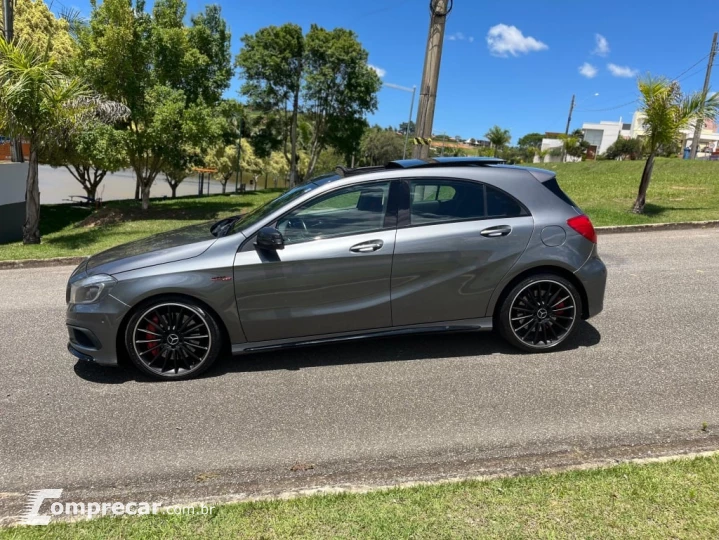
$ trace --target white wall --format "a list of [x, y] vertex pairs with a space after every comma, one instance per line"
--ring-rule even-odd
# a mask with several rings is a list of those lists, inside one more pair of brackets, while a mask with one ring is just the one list
[[25, 200], [26, 182], [28, 170], [28, 163], [0, 163], [0, 206], [10, 204], [24, 202]]

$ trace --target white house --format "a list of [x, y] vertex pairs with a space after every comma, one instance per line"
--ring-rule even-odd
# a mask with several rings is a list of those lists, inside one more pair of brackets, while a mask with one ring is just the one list
[[[717, 132], [717, 124], [713, 121], [707, 121], [703, 126], [699, 143], [699, 156], [708, 155], [719, 148], [719, 132]], [[646, 116], [637, 110], [634, 114], [631, 126], [631, 137], [645, 136], [645, 130], [644, 121]], [[692, 125], [686, 129], [682, 130], [682, 148], [690, 147], [692, 143], [694, 136], [695, 127]]]
[[596, 148], [596, 154], [604, 154], [608, 148], [617, 141], [619, 137], [628, 138], [633, 137], [632, 132], [632, 124], [623, 123], [621, 117], [619, 121], [602, 121], [598, 123], [585, 123], [581, 126], [584, 133], [584, 140], [592, 146]]
[[22, 229], [25, 219], [25, 193], [28, 168], [28, 163], [10, 163], [0, 162], [0, 214], [2, 218], [0, 222], [0, 243], [17, 241], [22, 239]]

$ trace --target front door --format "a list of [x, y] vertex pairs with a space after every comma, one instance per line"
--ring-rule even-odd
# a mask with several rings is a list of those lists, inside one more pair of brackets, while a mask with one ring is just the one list
[[390, 181], [383, 181], [351, 186], [320, 195], [287, 214], [274, 225], [283, 234], [285, 249], [270, 253], [254, 249], [237, 253], [234, 270], [235, 289], [240, 319], [248, 341], [253, 342], [330, 334], [391, 326], [390, 285], [396, 230], [396, 213], [389, 206]]
[[484, 317], [490, 297], [499, 282], [526, 249], [534, 228], [533, 219], [522, 205], [505, 193], [491, 186], [469, 181], [437, 179], [410, 181], [409, 188], [409, 211], [400, 210], [400, 222], [397, 234], [392, 277], [392, 301], [393, 325], [399, 326]]

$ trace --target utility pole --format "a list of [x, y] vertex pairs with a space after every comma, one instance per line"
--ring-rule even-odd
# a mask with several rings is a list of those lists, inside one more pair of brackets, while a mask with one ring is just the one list
[[[572, 97], [569, 112], [567, 123], [565, 131], [565, 137], [568, 137], [574, 108], [575, 106], [575, 99], [576, 97], [573, 93]], [[562, 162], [565, 162], [567, 154], [566, 151], [566, 139], [564, 142], [562, 153]]]
[[[14, 7], [13, 0], [3, 0], [3, 12], [4, 18], [3, 22], [4, 28], [4, 37], [6, 42], [11, 43], [14, 38], [14, 15], [13, 11]], [[20, 139], [15, 138], [10, 141], [11, 153], [11, 162], [23, 162], [22, 143]]]
[[[446, 20], [453, 7], [453, 0], [430, 0], [430, 24], [421, 86], [417, 120], [416, 125], [416, 137], [429, 139], [432, 135], [432, 131], [438, 86]], [[429, 155], [430, 145], [415, 145], [412, 156], [416, 159], [427, 159]]]
[[[719, 33], [715, 32], [713, 37], [712, 46], [709, 57], [705, 79], [702, 96], [702, 102], [706, 101], [710, 85], [712, 68], [715, 57], [717, 53], [717, 41]], [[703, 107], [702, 111], [696, 122], [690, 155], [690, 159], [695, 159], [698, 150], [703, 124]]]

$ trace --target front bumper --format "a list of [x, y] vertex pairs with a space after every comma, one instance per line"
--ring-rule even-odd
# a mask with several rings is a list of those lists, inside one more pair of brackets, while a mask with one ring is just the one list
[[607, 278], [607, 269], [605, 265], [596, 253], [596, 246], [595, 251], [587, 261], [574, 275], [583, 283], [587, 298], [586, 312], [589, 318], [593, 317], [599, 314], [603, 309]]
[[66, 322], [69, 340], [68, 347], [69, 352], [79, 359], [103, 365], [117, 365], [118, 361], [117, 340], [117, 334], [123, 319], [130, 307], [111, 296], [108, 296], [96, 304], [84, 305], [68, 305], [66, 316]]

